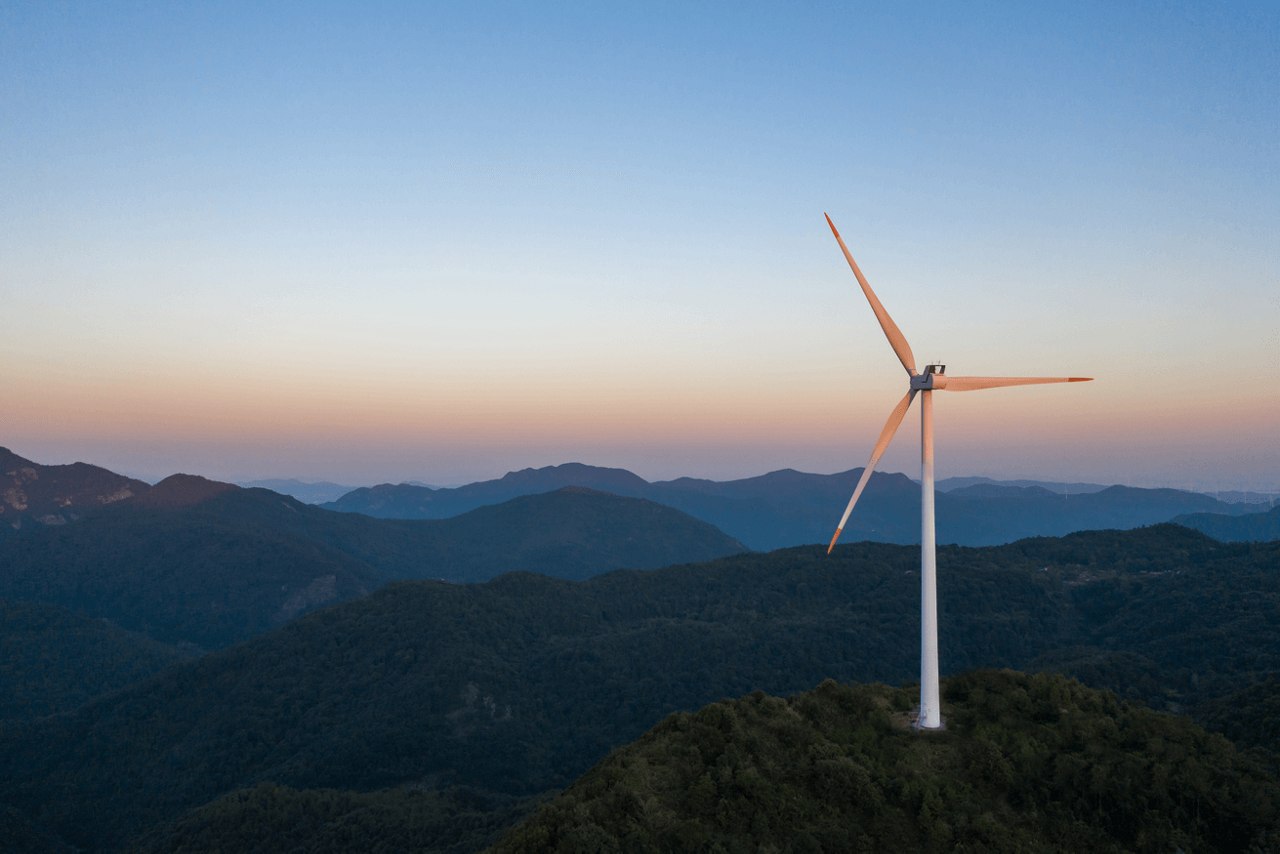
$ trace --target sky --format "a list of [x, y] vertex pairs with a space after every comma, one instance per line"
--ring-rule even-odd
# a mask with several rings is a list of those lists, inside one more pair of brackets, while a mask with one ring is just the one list
[[[822, 219], [827, 211], [922, 363], [944, 361], [950, 374], [1095, 376], [1090, 383], [937, 395], [937, 473], [1219, 489], [1280, 489], [1280, 388], [1269, 382], [1280, 356], [1280, 4], [1264, 3], [219, 3], [0, 3], [0, 445], [44, 464], [83, 460], [153, 481], [178, 470], [234, 481], [282, 476], [357, 484], [410, 480], [451, 485], [569, 460], [627, 468], [651, 480], [687, 475], [725, 479], [785, 468], [831, 473], [861, 466], [907, 381]], [[879, 467], [918, 475], [919, 421], [910, 415]]]

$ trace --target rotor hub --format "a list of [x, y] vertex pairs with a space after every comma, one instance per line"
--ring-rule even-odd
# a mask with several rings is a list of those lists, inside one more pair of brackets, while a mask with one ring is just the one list
[[944, 387], [945, 381], [935, 384], [935, 377], [944, 377], [946, 365], [942, 364], [931, 364], [924, 367], [924, 372], [911, 376], [910, 389], [918, 391], [931, 390], [935, 388]]

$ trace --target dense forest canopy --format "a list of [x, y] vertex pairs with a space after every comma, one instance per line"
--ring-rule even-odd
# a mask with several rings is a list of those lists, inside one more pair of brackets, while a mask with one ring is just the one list
[[[0, 729], [0, 795], [44, 829], [80, 846], [113, 848], [218, 797], [266, 781], [300, 791], [463, 787], [496, 797], [528, 797], [567, 785], [611, 750], [637, 737], [668, 714], [758, 690], [783, 695], [810, 689], [822, 681], [908, 683], [918, 669], [918, 549], [856, 542], [826, 557], [824, 548], [800, 548], [646, 572], [622, 571], [577, 583], [517, 572], [477, 586], [412, 581], [393, 584], [359, 600], [313, 613], [261, 637], [171, 670], [71, 714]], [[939, 550], [943, 669], [947, 673], [992, 666], [1066, 669], [1131, 699], [1229, 724], [1264, 752], [1263, 730], [1223, 718], [1215, 701], [1280, 671], [1280, 544], [1222, 544], [1187, 529], [1163, 526], [1128, 532], [1096, 532], [981, 549], [952, 547]]]
[[913, 695], [908, 689], [827, 683], [785, 700], [760, 693], [671, 716], [636, 742], [616, 751], [493, 848], [499, 854], [522, 852], [802, 851], [1171, 852], [1270, 850], [1280, 843], [1280, 786], [1221, 737], [1208, 735], [1189, 721], [1124, 703], [1058, 675], [979, 671], [948, 679], [944, 685], [945, 731], [921, 735], [908, 724]]

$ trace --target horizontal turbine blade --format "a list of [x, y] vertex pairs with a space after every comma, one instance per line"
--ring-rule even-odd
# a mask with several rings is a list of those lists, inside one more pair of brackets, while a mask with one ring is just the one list
[[977, 377], [949, 376], [937, 373], [934, 377], [934, 388], [950, 391], [968, 391], [1013, 386], [1090, 381], [1093, 378], [1077, 377]]
[[828, 554], [831, 553], [853, 509], [878, 461], [889, 445], [897, 429], [900, 425], [917, 392], [913, 388], [902, 399], [890, 414], [855, 489], [829, 545]]
[[844, 255], [893, 349], [910, 376], [917, 373], [913, 354], [904, 336], [882, 305], [866, 280], [829, 216], [824, 211], [824, 216]]

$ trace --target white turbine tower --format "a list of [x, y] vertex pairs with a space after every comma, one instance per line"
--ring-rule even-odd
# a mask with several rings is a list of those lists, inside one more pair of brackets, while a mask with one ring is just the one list
[[1070, 377], [946, 377], [944, 365], [927, 365], [923, 373], [917, 372], [913, 354], [905, 338], [873, 292], [830, 218], [824, 214], [834, 236], [891, 345], [909, 376], [909, 390], [890, 414], [833, 536], [828, 550], [830, 554], [879, 459], [885, 451], [917, 393], [921, 394], [921, 476], [922, 498], [921, 530], [921, 694], [918, 727], [937, 730], [942, 724], [939, 689], [937, 627], [935, 518], [934, 513], [934, 472], [932, 394], [933, 390], [966, 391], [1021, 385], [1087, 381], [1093, 378]]

